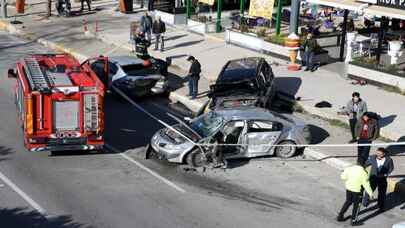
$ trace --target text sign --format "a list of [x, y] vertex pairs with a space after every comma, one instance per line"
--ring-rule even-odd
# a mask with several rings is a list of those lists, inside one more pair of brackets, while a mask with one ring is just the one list
[[405, 11], [405, 0], [378, 0], [377, 3], [377, 5], [382, 6], [394, 8], [404, 9]]

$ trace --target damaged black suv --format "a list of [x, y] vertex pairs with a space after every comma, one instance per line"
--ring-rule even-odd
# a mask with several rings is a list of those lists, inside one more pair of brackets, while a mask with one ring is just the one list
[[269, 109], [275, 94], [274, 83], [274, 75], [271, 67], [264, 58], [258, 57], [250, 57], [241, 59], [231, 60], [226, 63], [217, 79], [215, 84], [210, 86], [210, 90], [208, 94], [209, 100], [199, 113], [203, 113], [209, 110], [213, 110], [217, 108], [228, 108], [244, 106], [255, 106]]

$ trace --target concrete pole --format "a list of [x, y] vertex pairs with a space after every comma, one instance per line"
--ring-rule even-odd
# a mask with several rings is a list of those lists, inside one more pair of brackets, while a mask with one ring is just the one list
[[280, 35], [281, 31], [281, 19], [283, 0], [278, 0], [277, 9], [276, 27], [276, 35]]
[[291, 3], [290, 23], [289, 32], [290, 34], [295, 33], [293, 34], [298, 34], [298, 28], [300, 8], [300, 0], [292, 0]]
[[1, 0], [1, 12], [2, 18], [7, 18], [7, 0]]
[[222, 0], [218, 0], [217, 7], [217, 16], [216, 27], [216, 31], [217, 33], [221, 32], [221, 21], [222, 5]]

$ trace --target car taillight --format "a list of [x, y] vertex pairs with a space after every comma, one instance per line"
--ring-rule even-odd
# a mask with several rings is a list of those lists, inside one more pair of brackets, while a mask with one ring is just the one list
[[33, 98], [30, 94], [27, 98], [26, 96], [26, 113], [25, 124], [26, 132], [28, 135], [32, 135], [34, 130], [33, 121]]

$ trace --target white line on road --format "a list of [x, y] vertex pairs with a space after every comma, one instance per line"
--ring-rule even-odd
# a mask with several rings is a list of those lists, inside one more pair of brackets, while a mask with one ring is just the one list
[[144, 165], [132, 158], [126, 154], [121, 152], [113, 147], [107, 144], [105, 146], [109, 149], [113, 151], [118, 152], [120, 156], [121, 156], [130, 162], [136, 165], [140, 168], [147, 172], [156, 178], [160, 180], [169, 186], [182, 193], [186, 193], [186, 191], [185, 190], [169, 180], [160, 175], [154, 171], [150, 169]]
[[46, 210], [43, 208], [29, 196], [2, 173], [0, 171], [0, 179], [14, 191], [21, 197], [32, 207], [39, 213], [45, 217], [46, 217]]

